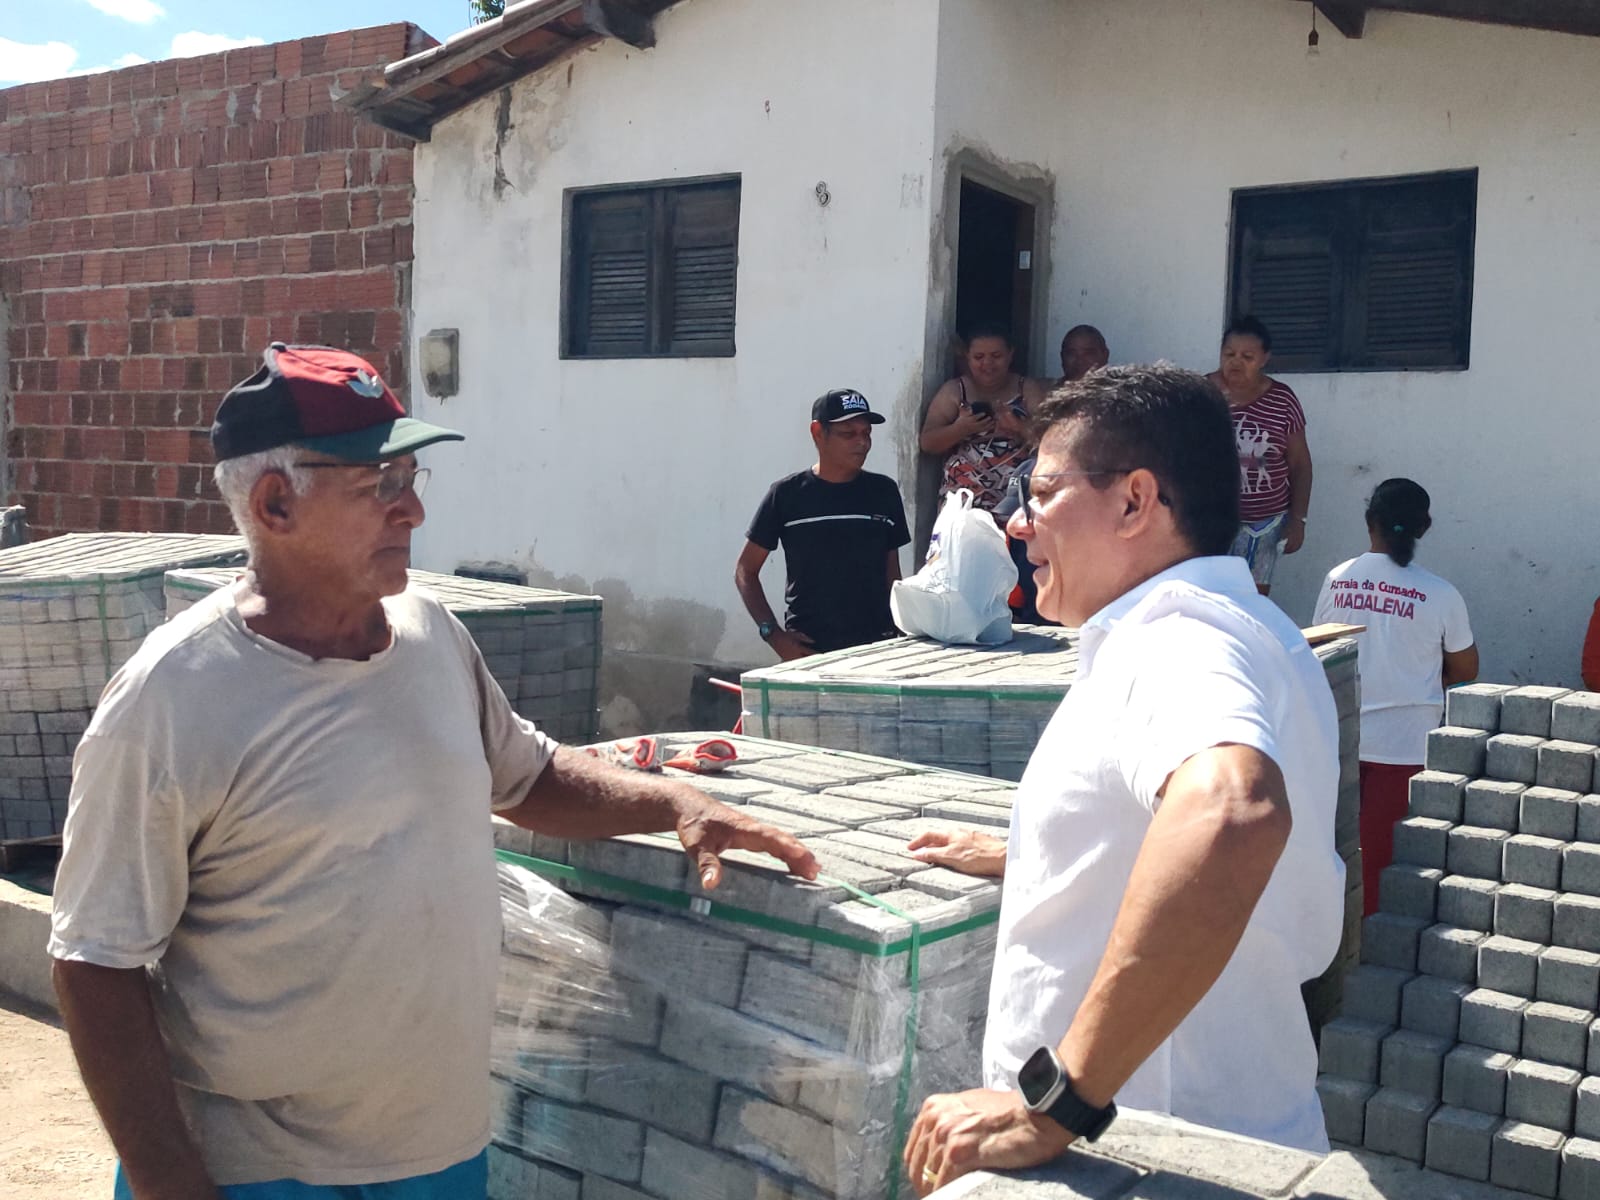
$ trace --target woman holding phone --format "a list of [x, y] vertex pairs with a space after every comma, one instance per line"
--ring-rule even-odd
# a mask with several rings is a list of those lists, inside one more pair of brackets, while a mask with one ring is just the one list
[[1034, 409], [1044, 396], [1041, 385], [1011, 370], [1014, 350], [1008, 330], [995, 324], [980, 324], [968, 332], [964, 372], [941, 386], [929, 406], [920, 437], [921, 450], [944, 459], [940, 497], [965, 487], [974, 494], [974, 506], [991, 513], [1004, 497], [1012, 477], [1030, 453], [1029, 430]]

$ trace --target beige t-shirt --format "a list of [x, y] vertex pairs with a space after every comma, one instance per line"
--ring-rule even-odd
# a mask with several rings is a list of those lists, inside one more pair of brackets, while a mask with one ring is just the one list
[[314, 660], [251, 632], [239, 616], [230, 587], [157, 629], [111, 682], [77, 753], [49, 946], [53, 957], [117, 968], [147, 967], [182, 1106], [216, 1182], [223, 1185], [288, 1178], [326, 1185], [371, 1183], [436, 1172], [478, 1153], [489, 1134], [489, 1043], [500, 929], [489, 811], [518, 804], [549, 760], [556, 744], [514, 713], [463, 626], [435, 600], [411, 591], [385, 601], [393, 643], [368, 661]]

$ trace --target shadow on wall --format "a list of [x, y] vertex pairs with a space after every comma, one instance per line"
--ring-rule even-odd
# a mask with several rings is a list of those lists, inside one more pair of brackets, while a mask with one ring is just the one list
[[696, 601], [672, 598], [653, 600], [637, 598], [627, 581], [610, 577], [590, 581], [578, 575], [559, 575], [532, 562], [525, 571], [528, 585], [602, 597], [602, 656], [600, 683], [600, 734], [608, 738], [679, 729], [730, 728], [738, 713], [737, 700], [720, 694], [706, 682], [712, 674], [737, 680], [740, 668], [715, 664], [715, 654], [726, 629], [726, 613]]

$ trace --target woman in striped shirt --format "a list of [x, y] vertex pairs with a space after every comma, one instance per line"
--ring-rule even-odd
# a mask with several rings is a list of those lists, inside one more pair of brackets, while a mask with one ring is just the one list
[[1306, 419], [1298, 398], [1288, 385], [1265, 374], [1273, 340], [1265, 324], [1247, 315], [1231, 322], [1223, 337], [1219, 368], [1207, 377], [1222, 391], [1230, 406], [1240, 464], [1240, 530], [1231, 552], [1247, 560], [1260, 592], [1268, 595], [1279, 553], [1293, 554], [1302, 547], [1312, 484], [1312, 462], [1305, 435]]

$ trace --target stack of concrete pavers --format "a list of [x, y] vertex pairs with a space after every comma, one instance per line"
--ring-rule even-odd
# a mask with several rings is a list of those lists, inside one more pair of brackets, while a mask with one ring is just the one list
[[130, 657], [147, 633], [164, 619], [163, 576], [172, 567], [237, 561], [243, 558], [244, 543], [237, 537], [170, 534], [111, 533], [67, 535], [0, 551], [0, 839], [44, 836], [61, 830], [69, 796], [72, 754], [107, 681]]
[[[912, 1193], [898, 1176], [899, 1143], [921, 1100], [933, 1091], [980, 1086], [980, 1052], [1000, 893], [999, 883], [928, 866], [906, 854], [907, 839], [924, 830], [965, 827], [943, 816], [953, 804], [982, 805], [1005, 814], [1012, 785], [870, 757], [735, 736], [739, 761], [723, 774], [681, 778], [802, 840], [819, 858], [822, 876], [811, 884], [786, 875], [764, 856], [730, 852], [722, 886], [705, 894], [673, 834], [568, 844], [496, 822], [501, 849], [543, 860], [543, 872], [570, 895], [554, 906], [501, 865], [507, 929], [495, 1045], [496, 1115], [492, 1200], [544, 1197], [680, 1200], [871, 1200]], [[670, 734], [661, 739], [672, 753], [716, 734]]]
[[[490, 671], [518, 711], [553, 736], [570, 741], [587, 741], [597, 733], [599, 670], [601, 654], [601, 597], [411, 570], [410, 584], [434, 596], [462, 621], [483, 654]], [[166, 581], [166, 611], [169, 618], [237, 577], [237, 570], [184, 570], [169, 572]]]
[[[749, 733], [810, 745], [875, 754], [982, 775], [1018, 780], [1046, 725], [1070, 687], [1077, 670], [1075, 632], [1055, 627], [1018, 626], [1013, 641], [998, 647], [950, 646], [924, 639], [900, 638], [806, 658], [743, 674], [744, 729]], [[1346, 867], [1345, 932], [1338, 955], [1324, 975], [1306, 987], [1306, 1000], [1313, 1022], [1319, 1025], [1336, 1011], [1343, 974], [1356, 963], [1363, 906], [1359, 842], [1359, 689], [1356, 641], [1340, 637], [1316, 647], [1335, 698], [1340, 730], [1340, 776], [1335, 841]], [[981, 809], [964, 819], [982, 820]]]
[[1600, 1196], [1600, 801], [1594, 790], [1600, 730], [1600, 695], [1555, 688], [1472, 685], [1449, 692], [1445, 726], [1429, 734], [1427, 770], [1412, 779], [1408, 817], [1396, 825], [1394, 864], [1382, 873], [1380, 911], [1365, 922], [1361, 966], [1349, 976], [1341, 1017], [1323, 1029], [1321, 1091], [1331, 1136], [1458, 1175], [1568, 1200]]

